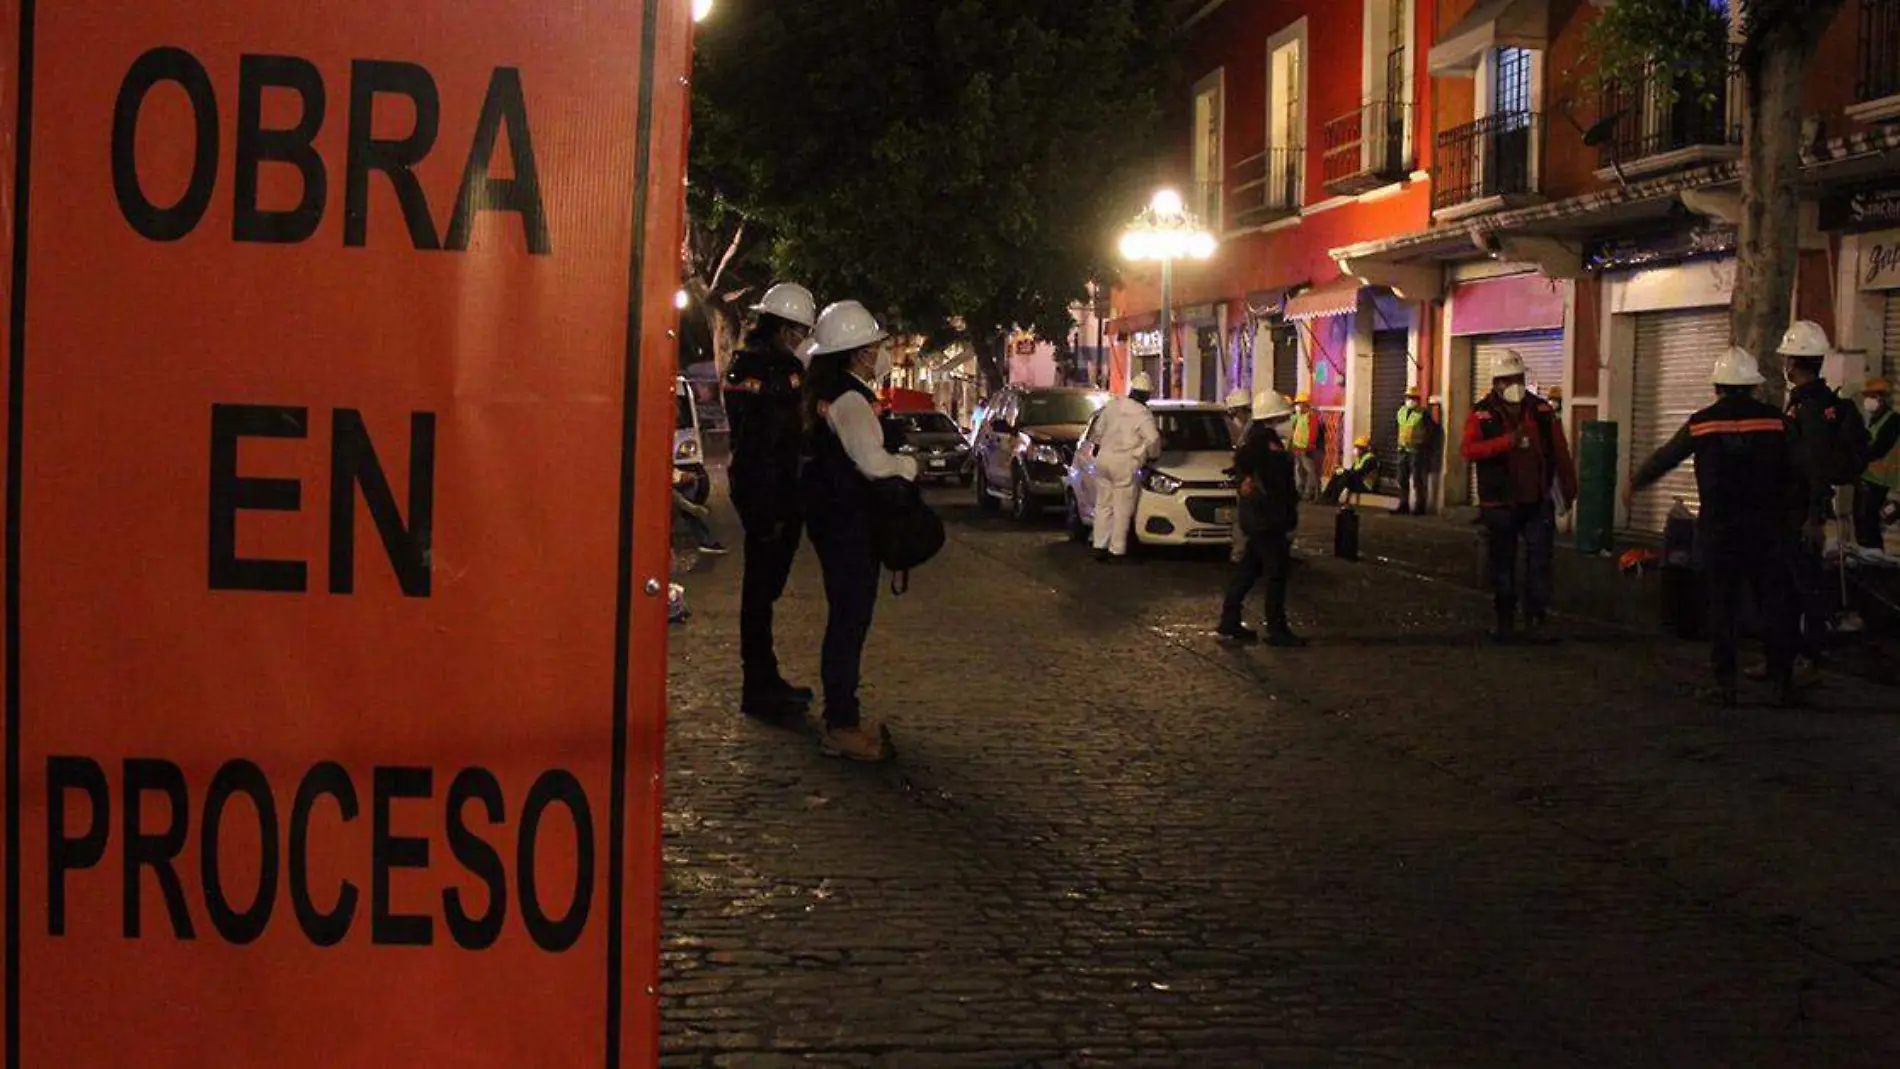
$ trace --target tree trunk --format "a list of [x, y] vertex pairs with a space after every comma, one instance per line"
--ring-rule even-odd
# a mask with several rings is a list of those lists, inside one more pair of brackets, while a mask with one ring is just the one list
[[1744, 117], [1741, 187], [1741, 222], [1731, 326], [1735, 343], [1756, 356], [1768, 381], [1763, 390], [1765, 399], [1780, 405], [1785, 387], [1776, 347], [1791, 318], [1799, 236], [1803, 73], [1811, 48], [1795, 34], [1775, 33], [1761, 43], [1745, 73], [1747, 101]]
[[716, 301], [701, 304], [713, 336], [715, 372], [722, 381], [739, 344], [742, 325], [739, 316], [727, 302]]
[[971, 339], [984, 385], [986, 397], [993, 396], [1002, 390], [1007, 383], [1007, 335], [999, 335], [987, 343]]

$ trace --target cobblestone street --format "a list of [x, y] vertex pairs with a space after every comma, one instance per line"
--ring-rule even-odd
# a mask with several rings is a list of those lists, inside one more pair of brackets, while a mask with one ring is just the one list
[[[666, 814], [665, 1064], [681, 1066], [1261, 1066], [1407, 1064], [1458, 1066], [1890, 1066], [1900, 1063], [1899, 691], [1832, 676], [1809, 712], [1702, 710], [1687, 695], [1704, 677], [1705, 651], [1566, 617], [1559, 647], [1498, 650], [1480, 641], [1489, 601], [1457, 585], [1320, 555], [1324, 515], [1311, 513], [1292, 602], [1310, 650], [1224, 650], [1212, 635], [1224, 557], [1169, 553], [1123, 569], [1097, 566], [1054, 520], [1028, 529], [977, 512], [963, 490], [937, 494], [952, 540], [902, 599], [883, 599], [867, 656], [867, 708], [891, 724], [900, 754], [890, 766], [856, 767], [821, 757], [811, 739], [744, 721], [735, 711], [738, 556], [702, 561], [686, 580], [694, 618], [674, 630]], [[780, 611], [780, 648], [795, 679], [814, 683], [824, 604], [809, 546]]]

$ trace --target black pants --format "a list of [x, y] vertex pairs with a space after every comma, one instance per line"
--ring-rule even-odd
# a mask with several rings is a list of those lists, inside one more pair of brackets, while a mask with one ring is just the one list
[[1400, 510], [1424, 514], [1428, 510], [1428, 474], [1425, 455], [1419, 450], [1401, 450], [1399, 454], [1398, 493]]
[[1246, 599], [1256, 584], [1265, 577], [1267, 594], [1266, 625], [1272, 632], [1288, 631], [1286, 607], [1288, 575], [1291, 563], [1290, 538], [1285, 532], [1250, 535], [1241, 559], [1236, 565], [1226, 589], [1222, 608], [1221, 629], [1230, 631], [1241, 626]]
[[1549, 609], [1553, 584], [1555, 521], [1554, 504], [1547, 501], [1539, 504], [1483, 508], [1481, 518], [1487, 537], [1487, 554], [1496, 610], [1501, 619], [1514, 613], [1518, 598], [1517, 553], [1520, 539], [1525, 547], [1525, 572], [1522, 587], [1526, 620], [1541, 618]]
[[1338, 472], [1329, 480], [1322, 494], [1323, 501], [1328, 504], [1338, 504], [1345, 495], [1370, 493], [1370, 489], [1365, 478], [1356, 471]]
[[768, 698], [785, 688], [775, 651], [774, 630], [774, 604], [783, 594], [801, 540], [802, 526], [798, 517], [776, 520], [755, 515], [747, 520], [743, 512], [745, 535], [740, 617], [740, 649], [744, 694], [749, 697]]
[[1881, 513], [1889, 496], [1888, 488], [1862, 480], [1857, 487], [1854, 506], [1855, 540], [1861, 547], [1878, 550], [1884, 546], [1881, 522]]
[[1796, 599], [1791, 555], [1792, 547], [1774, 535], [1737, 538], [1711, 537], [1706, 531], [1698, 536], [1707, 543], [1701, 555], [1707, 594], [1712, 667], [1718, 684], [1733, 687], [1738, 676], [1737, 650], [1742, 623], [1752, 602], [1765, 648], [1771, 680], [1784, 683], [1789, 676], [1798, 643], [1799, 609]]
[[1809, 545], [1803, 540], [1791, 553], [1793, 563], [1792, 573], [1799, 623], [1799, 652], [1811, 660], [1819, 660], [1825, 652], [1828, 624], [1832, 617], [1838, 597], [1835, 582], [1829, 578], [1822, 548]]
[[821, 677], [824, 693], [824, 718], [828, 728], [853, 728], [860, 722], [861, 710], [858, 694], [863, 650], [870, 629], [881, 578], [881, 568], [873, 549], [868, 515], [857, 513], [813, 512], [810, 517], [810, 534], [821, 565], [828, 608], [827, 623], [821, 650]]

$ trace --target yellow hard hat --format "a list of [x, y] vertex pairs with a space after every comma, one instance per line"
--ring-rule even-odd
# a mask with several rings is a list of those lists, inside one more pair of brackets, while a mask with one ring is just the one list
[[1370, 447], [1372, 441], [1369, 435], [1362, 434], [1356, 438], [1354, 444], [1356, 448], [1364, 449]]
[[1416, 386], [1407, 386], [1404, 392], [1404, 396], [1412, 398], [1417, 398], [1421, 396], [1421, 390]]
[[1881, 378], [1874, 378], [1866, 382], [1863, 388], [1863, 394], [1891, 394], [1891, 386], [1888, 380]]
[[1296, 394], [1295, 403], [1304, 404], [1310, 403], [1310, 392], [1302, 391]]

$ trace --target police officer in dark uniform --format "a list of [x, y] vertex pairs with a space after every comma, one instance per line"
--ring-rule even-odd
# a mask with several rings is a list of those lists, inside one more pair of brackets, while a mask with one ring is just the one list
[[1706, 582], [1715, 686], [1700, 695], [1708, 703], [1731, 708], [1737, 703], [1737, 648], [1739, 625], [1753, 590], [1777, 701], [1785, 705], [1797, 700], [1791, 677], [1795, 653], [1797, 612], [1792, 567], [1794, 529], [1789, 518], [1802, 512], [1804, 480], [1797, 461], [1795, 425], [1778, 410], [1752, 396], [1764, 379], [1752, 354], [1734, 347], [1717, 361], [1711, 378], [1720, 399], [1698, 412], [1633, 475], [1625, 500], [1693, 456], [1700, 502], [1695, 544]]
[[805, 409], [808, 459], [801, 475], [802, 501], [823, 574], [828, 614], [821, 655], [821, 674], [824, 691], [824, 726], [819, 743], [826, 754], [870, 763], [890, 757], [888, 732], [864, 717], [858, 696], [863, 653], [869, 633], [883, 569], [874, 544], [874, 483], [893, 478], [914, 482], [918, 472], [915, 458], [890, 452], [875, 407], [875, 385], [889, 373], [888, 335], [874, 317], [856, 301], [842, 301], [827, 307], [817, 320]]
[[1253, 420], [1236, 451], [1233, 473], [1240, 483], [1238, 506], [1239, 524], [1246, 537], [1245, 549], [1226, 590], [1218, 633], [1223, 642], [1251, 644], [1259, 637], [1241, 622], [1247, 596], [1263, 575], [1267, 583], [1267, 644], [1279, 647], [1298, 647], [1307, 644], [1290, 629], [1287, 614], [1287, 585], [1291, 562], [1291, 541], [1298, 522], [1300, 494], [1296, 483], [1295, 458], [1280, 433], [1294, 416], [1291, 404], [1279, 393], [1269, 390], [1257, 395], [1252, 404]]
[[801, 411], [805, 370], [795, 351], [807, 340], [815, 321], [814, 298], [798, 284], [784, 283], [772, 287], [753, 309], [758, 319], [724, 378], [723, 393], [730, 426], [730, 491], [745, 532], [740, 621], [743, 714], [767, 721], [800, 720], [814, 698], [811, 689], [792, 685], [783, 678], [775, 652], [773, 629], [774, 604], [783, 594], [802, 535], [802, 518], [797, 485], [802, 444]]

